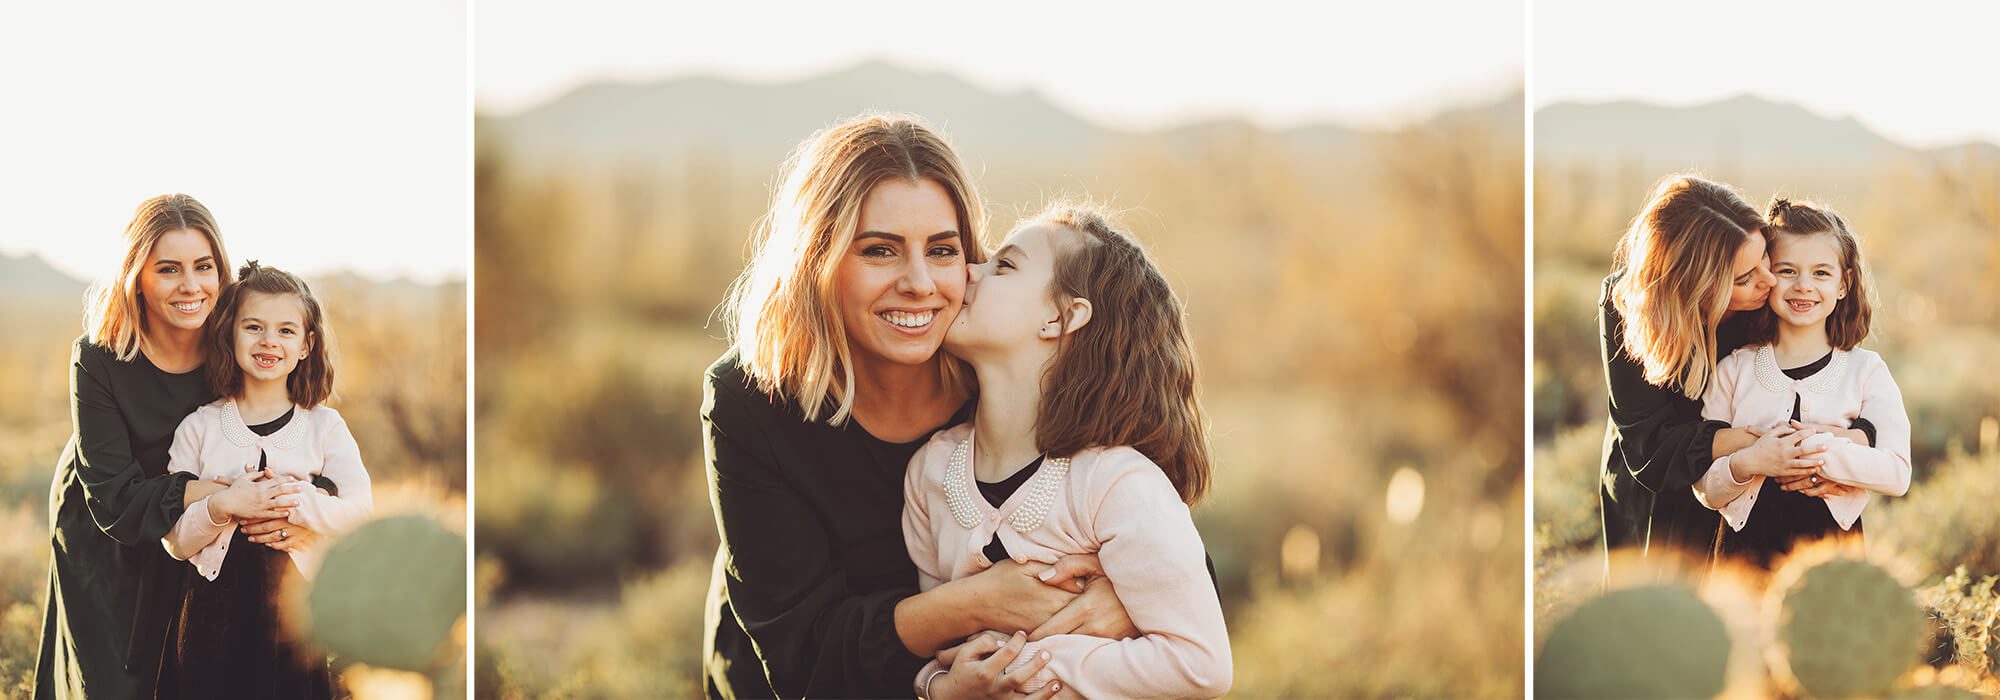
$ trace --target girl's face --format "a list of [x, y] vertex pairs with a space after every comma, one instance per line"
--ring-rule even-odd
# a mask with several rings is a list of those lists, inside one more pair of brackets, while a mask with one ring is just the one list
[[200, 330], [210, 314], [220, 281], [213, 249], [206, 235], [194, 230], [182, 229], [163, 234], [153, 245], [138, 279], [138, 290], [148, 323], [166, 323], [167, 327], [184, 330]]
[[1739, 249], [1734, 259], [1731, 293], [1728, 309], [1732, 311], [1752, 311], [1764, 307], [1769, 299], [1775, 282], [1768, 265], [1769, 259], [1766, 246], [1766, 237], [1762, 234], [1753, 234]]
[[246, 386], [258, 382], [284, 382], [311, 347], [312, 339], [306, 327], [306, 309], [299, 297], [292, 294], [272, 294], [245, 292], [241, 297], [235, 323], [234, 342], [236, 362], [244, 373]]
[[1776, 290], [1769, 305], [1783, 323], [1801, 326], [1823, 324], [1847, 292], [1839, 248], [1831, 234], [1777, 236], [1773, 241], [1771, 266], [1777, 281]]
[[1051, 296], [1059, 245], [1074, 245], [1077, 234], [1063, 226], [1043, 223], [1027, 225], [1015, 231], [986, 263], [970, 266], [970, 280], [963, 307], [945, 340], [947, 350], [964, 359], [1038, 346], [1042, 341], [1055, 339], [1059, 312]]
[[875, 185], [863, 199], [855, 236], [837, 264], [835, 275], [837, 306], [857, 363], [873, 359], [907, 366], [933, 359], [959, 309], [966, 285], [965, 260], [958, 228], [958, 212], [944, 187], [929, 179], [916, 182], [885, 180]]

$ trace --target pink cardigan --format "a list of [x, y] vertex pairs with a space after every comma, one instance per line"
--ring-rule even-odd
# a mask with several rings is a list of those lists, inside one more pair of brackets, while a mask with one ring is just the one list
[[[1052, 660], [1034, 687], [1046, 682], [1048, 672], [1088, 698], [1215, 697], [1226, 693], [1232, 682], [1231, 651], [1217, 594], [1204, 566], [1205, 549], [1186, 506], [1160, 468], [1132, 448], [1089, 449], [1070, 458], [1066, 473], [1053, 458], [997, 510], [978, 494], [971, 465], [971, 423], [939, 432], [915, 454], [906, 475], [904, 536], [924, 591], [992, 566], [982, 550], [997, 534], [1017, 560], [1051, 563], [1068, 554], [1096, 553], [1141, 638], [1117, 640], [1073, 634], [1055, 635], [1030, 645], [1024, 660], [1037, 648], [1051, 652]], [[1046, 515], [1036, 518], [1037, 503], [1047, 503]], [[954, 467], [953, 452], [962, 449], [965, 457]]]
[[[260, 453], [268, 456], [269, 470], [308, 481], [315, 475], [323, 475], [339, 486], [339, 498], [314, 491], [290, 498], [297, 504], [286, 520], [323, 535], [317, 544], [324, 546], [333, 536], [360, 523], [373, 508], [371, 482], [361, 462], [358, 447], [340, 414], [329, 406], [298, 407], [292, 419], [271, 436], [260, 436], [251, 431], [239, 414], [234, 400], [224, 399], [199, 408], [178, 426], [169, 454], [169, 470], [194, 473], [204, 480], [221, 474], [233, 477], [256, 471]], [[201, 575], [212, 581], [217, 577], [237, 526], [232, 520], [217, 526], [205, 498], [189, 506], [161, 543], [176, 559], [189, 560]], [[315, 574], [321, 552], [317, 546], [290, 553], [295, 563], [308, 578]]]
[[[1735, 427], [1779, 425], [1790, 419], [1796, 395], [1803, 422], [1846, 426], [1864, 413], [1877, 429], [1874, 446], [1864, 446], [1843, 437], [1816, 435], [1801, 442], [1806, 446], [1827, 445], [1821, 472], [1830, 480], [1864, 489], [1864, 493], [1823, 498], [1842, 530], [1851, 529], [1870, 499], [1870, 492], [1899, 497], [1908, 491], [1912, 476], [1910, 453], [1911, 428], [1899, 389], [1879, 355], [1863, 348], [1834, 352], [1828, 365], [1807, 379], [1791, 380], [1778, 366], [1770, 344], [1741, 348], [1722, 360], [1704, 397], [1703, 418], [1726, 422]], [[1715, 460], [1706, 475], [1693, 486], [1697, 499], [1709, 508], [1719, 510], [1733, 530], [1741, 531], [1747, 524], [1764, 478], [1758, 475], [1738, 483], [1731, 473], [1729, 455]]]

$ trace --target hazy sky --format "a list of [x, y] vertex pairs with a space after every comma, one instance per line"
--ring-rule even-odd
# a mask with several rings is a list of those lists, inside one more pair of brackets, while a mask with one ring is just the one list
[[1680, 0], [1669, 3], [1634, 3], [1585, 0], [1535, 0], [1532, 98], [1538, 107], [1554, 101], [1597, 101], [1632, 98], [1671, 104], [1693, 104], [1748, 92], [1799, 104], [1826, 117], [1850, 116], [1890, 138], [1921, 147], [1955, 144], [1975, 137], [2000, 144], [2000, 44], [2000, 2], [1841, 2]]
[[480, 106], [505, 114], [554, 97], [579, 83], [600, 78], [639, 80], [697, 73], [766, 80], [799, 78], [873, 59], [951, 72], [993, 89], [1031, 87], [1085, 118], [1114, 127], [1149, 127], [1215, 115], [1246, 116], [1273, 127], [1320, 120], [1375, 126], [1428, 116], [1440, 108], [1518, 93], [1524, 72], [1521, 2], [1397, 3], [1371, 2], [1308, 3], [1268, 0], [1188, 6], [1165, 13], [1156, 2], [838, 3], [707, 2], [650, 3], [595, 0], [555, 3], [521, 0], [480, 0], [475, 11], [475, 86]]
[[0, 195], [9, 219], [0, 232], [0, 253], [37, 252], [70, 274], [92, 280], [115, 272], [122, 230], [140, 201], [155, 194], [184, 191], [214, 211], [234, 260], [260, 259], [275, 266], [308, 273], [333, 269], [433, 280], [465, 277], [469, 223], [466, 9], [458, 2], [364, 0], [329, 4], [277, 2], [125, 3], [10, 2], [0, 14], [0, 92], [9, 108], [0, 120]]

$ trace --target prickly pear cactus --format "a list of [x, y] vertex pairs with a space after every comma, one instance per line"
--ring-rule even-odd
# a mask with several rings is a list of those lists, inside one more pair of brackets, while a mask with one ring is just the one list
[[1808, 569], [1785, 590], [1777, 622], [1778, 669], [1788, 669], [1790, 678], [1809, 696], [1825, 698], [1884, 695], [1893, 689], [1898, 678], [1917, 664], [1930, 631], [1913, 593], [1880, 567], [1856, 559], [1834, 559]]
[[466, 540], [425, 516], [400, 516], [371, 521], [344, 537], [328, 553], [308, 597], [309, 626], [313, 639], [343, 660], [418, 672], [432, 669], [439, 648], [464, 612], [466, 584]]
[[1723, 690], [1731, 641], [1720, 617], [1690, 590], [1672, 586], [1650, 586], [1615, 591], [1585, 603], [1555, 625], [1535, 663], [1535, 697], [1549, 698], [1712, 698]]

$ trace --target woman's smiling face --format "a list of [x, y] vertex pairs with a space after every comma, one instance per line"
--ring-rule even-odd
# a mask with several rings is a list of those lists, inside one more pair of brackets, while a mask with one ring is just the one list
[[164, 323], [173, 329], [200, 330], [210, 314], [221, 282], [214, 251], [207, 236], [192, 229], [180, 229], [163, 234], [153, 245], [138, 280], [138, 289], [146, 315], [146, 323]]
[[836, 267], [835, 284], [838, 310], [857, 364], [873, 359], [906, 366], [932, 360], [956, 316], [966, 287], [966, 268], [958, 212], [945, 188], [934, 180], [909, 181], [890, 178], [873, 185], [861, 204], [856, 233]]
[[1767, 264], [1769, 260], [1766, 237], [1762, 234], [1754, 234], [1737, 250], [1732, 269], [1733, 273], [1730, 300], [1728, 307], [1729, 311], [1753, 311], [1765, 306], [1770, 297], [1775, 281]]

